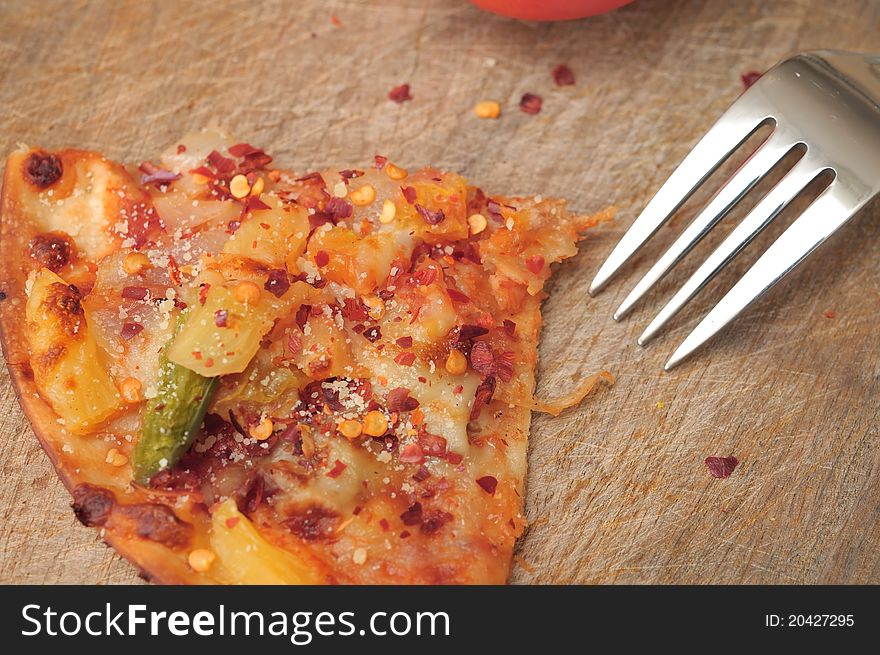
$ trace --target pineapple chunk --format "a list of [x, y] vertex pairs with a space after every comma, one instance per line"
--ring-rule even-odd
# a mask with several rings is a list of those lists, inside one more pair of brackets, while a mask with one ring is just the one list
[[[442, 172], [431, 169], [425, 169], [408, 177], [404, 185], [412, 188], [415, 192], [415, 199], [412, 203], [403, 199], [397, 203], [397, 226], [411, 229], [415, 235], [428, 243], [445, 242], [468, 238], [467, 211], [467, 189], [465, 179], [454, 173]], [[440, 210], [444, 215], [440, 222], [432, 225], [418, 211], [417, 204], [432, 213]]]
[[80, 291], [46, 268], [36, 273], [26, 306], [27, 336], [35, 382], [41, 394], [64, 421], [66, 428], [77, 433], [85, 433], [100, 425], [115, 413], [121, 404], [120, 396], [106, 369], [102, 365], [98, 347], [90, 331], [88, 318], [82, 306]]
[[302, 371], [312, 379], [319, 380], [331, 377], [355, 376], [358, 372], [353, 367], [353, 361], [348, 333], [341, 329], [333, 318], [322, 314], [317, 316], [310, 316], [304, 328], [305, 332], [302, 338], [302, 347], [293, 360]]
[[238, 299], [235, 292], [236, 282], [229, 282], [224, 284], [208, 286], [203, 301], [196, 302], [188, 312], [185, 323], [169, 348], [167, 355], [169, 360], [204, 376], [211, 377], [244, 371], [260, 347], [261, 339], [271, 328], [276, 319], [286, 314], [300, 303], [302, 298], [312, 291], [312, 287], [303, 282], [295, 282], [281, 298], [274, 297], [271, 293], [263, 292], [258, 303], [252, 305]]
[[275, 546], [262, 537], [248, 518], [240, 513], [233, 499], [227, 499], [213, 512], [210, 539], [210, 544], [217, 557], [213, 572], [220, 582], [227, 584], [317, 584], [321, 582], [317, 574], [296, 556]]
[[[407, 259], [412, 251], [411, 239], [406, 234], [386, 232], [360, 236], [350, 229], [340, 226], [336, 226], [327, 230], [317, 229], [308, 243], [308, 253], [323, 277], [329, 280], [352, 288], [359, 294], [368, 294], [384, 284], [396, 259]], [[399, 242], [402, 235], [406, 242]]]
[[246, 257], [275, 268], [287, 267], [290, 272], [297, 272], [295, 263], [304, 251], [310, 229], [307, 212], [302, 208], [294, 206], [285, 206], [277, 197], [265, 196], [260, 199], [271, 208], [262, 210], [254, 210], [249, 217], [245, 219], [223, 247], [222, 253]]

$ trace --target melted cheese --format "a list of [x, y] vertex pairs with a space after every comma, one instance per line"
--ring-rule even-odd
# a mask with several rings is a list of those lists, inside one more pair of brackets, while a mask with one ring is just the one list
[[79, 252], [92, 261], [97, 261], [117, 248], [121, 240], [119, 234], [127, 234], [129, 221], [140, 217], [127, 216], [128, 210], [124, 211], [126, 205], [132, 208], [132, 214], [138, 210], [132, 194], [138, 189], [123, 168], [92, 153], [81, 153], [64, 157], [65, 170], [61, 185], [50, 190], [37, 192], [31, 189], [25, 198], [28, 211], [35, 219], [40, 231], [63, 231], [73, 237]]
[[[315, 472], [307, 484], [284, 473], [273, 475], [271, 463], [286, 459], [291, 455], [279, 448], [271, 457], [270, 466], [262, 468], [272, 479], [277, 490], [274, 501], [276, 508], [296, 508], [303, 509], [313, 506], [329, 507], [342, 516], [349, 515], [361, 499], [361, 495], [366, 491], [365, 482], [372, 487], [380, 486], [387, 465], [379, 462], [371, 452], [336, 435], [331, 434], [326, 440], [326, 468]], [[347, 465], [343, 471], [334, 477], [326, 475], [334, 468], [337, 459]]]
[[[356, 358], [359, 364], [371, 370], [373, 388], [380, 394], [398, 387], [404, 387], [410, 390], [410, 395], [418, 400], [425, 417], [425, 424], [428, 432], [447, 438], [448, 450], [467, 456], [469, 449], [467, 430], [471, 404], [480, 379], [473, 371], [460, 376], [451, 376], [443, 368], [442, 362], [431, 366], [418, 360], [411, 366], [401, 366], [386, 355], [382, 355], [360, 337], [355, 342], [364, 342], [368, 346], [357, 349]], [[380, 376], [388, 382], [384, 387], [377, 381]], [[453, 392], [460, 384], [464, 388], [458, 393]], [[420, 376], [426, 379], [425, 384], [419, 381]]]

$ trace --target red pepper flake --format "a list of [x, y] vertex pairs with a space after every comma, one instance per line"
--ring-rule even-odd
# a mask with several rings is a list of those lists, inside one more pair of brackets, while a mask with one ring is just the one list
[[444, 437], [426, 432], [422, 432], [418, 437], [418, 443], [421, 450], [426, 456], [439, 457], [444, 457], [447, 453], [448, 442]]
[[407, 83], [394, 87], [388, 94], [388, 98], [393, 101], [399, 104], [413, 99], [410, 93], [410, 85]]
[[263, 288], [268, 291], [273, 295], [278, 298], [284, 295], [290, 287], [290, 281], [287, 272], [282, 269], [271, 269]]
[[516, 327], [516, 323], [508, 319], [504, 319], [503, 324], [503, 328], [506, 333], [511, 337], [515, 337]]
[[561, 64], [552, 69], [552, 75], [555, 82], [558, 86], [567, 86], [575, 84], [575, 76], [571, 69], [566, 64]]
[[543, 256], [539, 255], [534, 255], [529, 257], [525, 260], [526, 268], [531, 272], [536, 275], [540, 273], [544, 268], [545, 264], [545, 260]]
[[228, 152], [235, 157], [240, 157], [242, 158], [257, 155], [264, 154], [263, 150], [248, 143], [241, 143], [230, 146]]
[[417, 203], [414, 205], [416, 210], [422, 217], [425, 221], [431, 225], [436, 225], [440, 223], [445, 219], [445, 215], [442, 209], [438, 209], [433, 212], [429, 210], [420, 204]]
[[481, 341], [473, 344], [470, 351], [470, 364], [473, 369], [485, 377], [490, 376], [495, 374], [497, 369], [494, 356], [490, 345], [486, 341]]
[[446, 456], [447, 461], [452, 465], [456, 465], [460, 464], [463, 460], [463, 455], [459, 454], [460, 453], [449, 452]]
[[329, 263], [329, 254], [323, 250], [318, 250], [315, 255], [315, 264], [319, 267], [326, 267]]
[[159, 185], [166, 185], [179, 179], [182, 177], [180, 173], [175, 173], [157, 166], [147, 160], [140, 164], [139, 169], [143, 174], [141, 178], [141, 184], [144, 185], [152, 183]]
[[382, 518], [381, 520], [380, 518], [379, 524], [383, 531], [387, 532], [390, 528], [390, 524], [386, 518]]
[[705, 459], [704, 462], [710, 473], [714, 477], [720, 479], [728, 478], [737, 466], [739, 462], [737, 458], [733, 456], [725, 457], [718, 457], [710, 456]]
[[205, 284], [200, 285], [199, 295], [199, 299], [200, 305], [204, 305], [206, 301], [209, 289], [211, 285], [207, 283], [203, 283]]
[[209, 179], [213, 180], [217, 177], [215, 173], [206, 166], [200, 166], [189, 171], [192, 174], [197, 174]]
[[200, 351], [194, 350], [196, 351], [191, 351], [193, 356], [197, 361], [201, 361], [202, 357], [202, 355]]
[[410, 321], [408, 322], [411, 326], [418, 318], [422, 309], [422, 308], [421, 304], [420, 306], [416, 308], [415, 312], [414, 312]]
[[214, 362], [213, 358], [207, 358], [205, 361], [205, 367], [209, 368], [214, 366]]
[[302, 182], [310, 184], [315, 183], [319, 184], [322, 187], [326, 187], [326, 184], [320, 172], [315, 171], [307, 174], [301, 177], [295, 179], [296, 182]]
[[425, 466], [420, 466], [416, 473], [411, 478], [418, 482], [422, 482], [432, 476], [430, 472]]
[[214, 322], [217, 327], [221, 327], [223, 328], [227, 327], [228, 319], [228, 311], [224, 309], [217, 309], [214, 314]]
[[416, 443], [410, 443], [405, 445], [399, 457], [399, 460], [404, 463], [422, 463], [424, 460], [424, 455], [420, 446]]
[[520, 109], [525, 113], [533, 115], [537, 114], [541, 111], [542, 105], [542, 98], [535, 94], [527, 93], [522, 96], [519, 105]]
[[374, 155], [374, 167], [378, 170], [382, 170], [387, 162], [388, 158], [384, 156], [380, 155]]
[[417, 193], [414, 187], [410, 186], [402, 187], [401, 186], [401, 190], [404, 197], [408, 204], [414, 204], [417, 199]]
[[416, 271], [413, 275], [413, 281], [419, 286], [427, 286], [434, 282], [437, 278], [438, 274], [437, 268], [433, 266], [427, 267]]
[[265, 210], [270, 209], [270, 206], [264, 202], [257, 196], [249, 196], [244, 207], [243, 211], [246, 213], [261, 210]]
[[424, 518], [420, 529], [423, 534], [433, 534], [440, 530], [445, 524], [453, 519], [453, 515], [447, 512], [436, 510], [429, 513]]
[[498, 223], [503, 224], [505, 223], [505, 219], [501, 212], [502, 205], [493, 199], [488, 199], [486, 206], [486, 212], [490, 218]]
[[334, 15], [331, 16], [331, 21], [333, 25], [337, 27], [341, 27], [342, 23], [338, 16]]
[[453, 393], [455, 394], [459, 394], [462, 393], [463, 389], [463, 385], [458, 385], [453, 389]]
[[294, 331], [292, 331], [288, 334], [287, 343], [287, 351], [285, 354], [292, 358], [302, 353], [302, 338], [301, 334]]
[[182, 280], [179, 267], [173, 255], [169, 255], [168, 267], [169, 273], [169, 277], [172, 283], [176, 286], [180, 286]]
[[415, 354], [411, 352], [401, 352], [394, 358], [394, 362], [402, 366], [412, 366], [415, 360]]
[[494, 496], [497, 485], [497, 480], [495, 477], [487, 475], [477, 479], [476, 483], [487, 493]]
[[470, 298], [465, 294], [453, 288], [447, 288], [447, 292], [450, 298], [453, 302], [462, 303], [466, 303], [470, 301]]
[[823, 313], [824, 317], [829, 319], [833, 319], [837, 317], [837, 313], [832, 310], [828, 310]]
[[233, 528], [239, 523], [240, 519], [239, 517], [231, 517], [225, 520], [225, 524], [228, 529], [232, 529]]
[[484, 335], [488, 333], [488, 329], [479, 325], [469, 324], [463, 324], [460, 329], [457, 339], [457, 343], [463, 343]]
[[362, 332], [362, 336], [372, 343], [374, 343], [381, 338], [381, 329], [377, 326], [372, 326], [367, 328]]
[[744, 90], [749, 88], [762, 77], [762, 73], [755, 71], [750, 71], [740, 75], [741, 80]]
[[185, 145], [180, 143], [177, 147], [177, 154], [181, 154], [185, 153], [187, 149]]
[[386, 406], [389, 411], [394, 412], [408, 412], [413, 411], [419, 407], [419, 401], [410, 396], [410, 390], [403, 387], [398, 387], [389, 391], [386, 397]]
[[427, 383], [427, 378], [423, 376], [419, 376], [418, 379], [419, 382], [423, 384]]
[[313, 231], [325, 223], [336, 225], [332, 215], [326, 212], [320, 211], [316, 211], [315, 213], [308, 216], [310, 231]]
[[405, 539], [411, 536], [411, 534], [408, 530], [404, 530], [400, 533], [399, 537], [402, 539]]
[[419, 525], [422, 521], [423, 510], [420, 502], [415, 502], [404, 512], [399, 516], [404, 525], [408, 526]]
[[334, 465], [332, 469], [326, 473], [326, 477], [335, 478], [339, 477], [342, 473], [348, 466], [340, 460], [336, 459]]
[[123, 340], [128, 341], [138, 335], [144, 328], [142, 324], [135, 322], [125, 322], [122, 326], [120, 334]]
[[126, 299], [135, 300], [144, 300], [149, 296], [149, 291], [146, 287], [138, 286], [125, 286], [121, 292], [121, 296]]
[[355, 516], [359, 515], [362, 511], [363, 510], [362, 506], [358, 505], [352, 510], [352, 514]]
[[222, 155], [217, 150], [213, 150], [208, 155], [206, 159], [214, 168], [221, 177], [225, 178], [230, 176], [235, 171], [236, 165], [235, 161]]
[[366, 173], [362, 170], [350, 169], [346, 169], [338, 172], [344, 180], [348, 180], [362, 176]]
[[365, 321], [369, 318], [368, 311], [364, 303], [360, 300], [356, 298], [345, 298], [341, 311], [342, 316], [346, 319], [353, 321]]
[[506, 351], [497, 356], [495, 363], [498, 376], [505, 382], [509, 382], [513, 378], [515, 366], [515, 353], [511, 351]]
[[352, 204], [343, 198], [333, 197], [325, 204], [325, 212], [331, 216], [334, 222], [343, 219], [348, 218], [352, 215], [353, 209]]
[[397, 345], [402, 348], [411, 348], [413, 345], [413, 338], [410, 336], [404, 336], [396, 340]]
[[483, 407], [490, 402], [494, 394], [496, 384], [494, 376], [489, 376], [477, 387], [469, 419], [474, 420], [479, 417]]
[[295, 318], [297, 324], [302, 331], [306, 323], [311, 311], [312, 306], [307, 304], [302, 304], [298, 309], [296, 313]]

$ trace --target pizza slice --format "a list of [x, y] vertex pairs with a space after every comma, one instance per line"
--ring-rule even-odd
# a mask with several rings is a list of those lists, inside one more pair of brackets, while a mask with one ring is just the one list
[[575, 254], [579, 234], [608, 215], [573, 216], [559, 200], [488, 195], [458, 175], [431, 168], [408, 171], [379, 156], [365, 168], [295, 174], [275, 167], [267, 152], [214, 130], [186, 136], [155, 161], [128, 168], [94, 152], [21, 147], [8, 157], [3, 187], [0, 324], [6, 361], [23, 409], [62, 480], [72, 493], [75, 515], [157, 582], [174, 583], [504, 583], [509, 573], [514, 544], [526, 525], [522, 512], [530, 413], [535, 408], [555, 411], [579, 401], [599, 379], [595, 375], [561, 404], [546, 406], [533, 398], [542, 291], [552, 264]]

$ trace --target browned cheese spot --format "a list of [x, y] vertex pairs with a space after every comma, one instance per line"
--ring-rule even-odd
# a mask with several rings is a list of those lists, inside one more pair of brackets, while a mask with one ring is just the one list
[[61, 162], [59, 158], [53, 154], [42, 151], [35, 151], [29, 155], [24, 164], [24, 178], [33, 185], [38, 187], [44, 189], [55, 183], [61, 176], [63, 171]]
[[71, 506], [77, 519], [84, 525], [90, 527], [105, 525], [116, 501], [112, 492], [104, 488], [85, 483], [77, 486], [73, 491], [74, 501]]
[[193, 529], [191, 525], [179, 519], [170, 508], [163, 505], [148, 503], [129, 505], [118, 505], [114, 513], [114, 522], [117, 514], [124, 520], [132, 521], [134, 531], [139, 537], [165, 545], [172, 548], [178, 548], [188, 545], [191, 541]]
[[331, 510], [317, 505], [313, 505], [284, 520], [284, 523], [292, 533], [305, 540], [323, 540], [332, 536], [337, 520], [337, 513]]
[[73, 241], [66, 233], [59, 231], [53, 231], [38, 235], [32, 239], [29, 245], [30, 256], [42, 267], [47, 268], [56, 274], [71, 262], [75, 254], [75, 245]]

